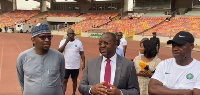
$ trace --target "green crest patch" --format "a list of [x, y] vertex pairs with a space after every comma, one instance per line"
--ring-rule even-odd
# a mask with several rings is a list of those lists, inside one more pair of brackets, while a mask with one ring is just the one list
[[194, 77], [194, 75], [190, 73], [186, 75], [186, 78], [189, 79], [193, 79]]

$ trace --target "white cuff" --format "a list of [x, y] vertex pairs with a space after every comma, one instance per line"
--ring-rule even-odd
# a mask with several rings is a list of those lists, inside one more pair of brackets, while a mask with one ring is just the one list
[[91, 90], [92, 86], [89, 90], [89, 94], [91, 95]]

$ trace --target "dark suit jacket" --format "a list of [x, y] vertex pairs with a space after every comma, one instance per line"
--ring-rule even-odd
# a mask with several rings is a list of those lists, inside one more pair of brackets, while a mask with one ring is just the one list
[[158, 37], [155, 38], [151, 37], [150, 40], [152, 40], [155, 44], [157, 48], [157, 51], [159, 51], [160, 47], [160, 41]]
[[[139, 87], [137, 78], [136, 73], [136, 71], [133, 62], [125, 58], [118, 55], [117, 54], [116, 68], [115, 77], [113, 85], [122, 91], [123, 95], [139, 95]], [[91, 87], [99, 83], [100, 83], [100, 75], [101, 65], [103, 57], [102, 56], [88, 60], [86, 68], [84, 70], [83, 75], [80, 82], [79, 88], [78, 88], [80, 93], [83, 95], [89, 95], [89, 91]]]

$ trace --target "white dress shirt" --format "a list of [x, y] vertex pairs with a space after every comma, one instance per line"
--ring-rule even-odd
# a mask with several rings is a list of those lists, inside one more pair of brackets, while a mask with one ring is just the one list
[[[110, 77], [111, 81], [110, 79], [110, 84], [113, 85], [115, 77], [116, 65], [117, 54], [115, 52], [115, 55], [109, 59], [112, 61], [110, 61], [111, 69], [111, 79]], [[105, 69], [107, 62], [106, 60], [107, 58], [103, 56], [102, 64], [101, 65], [100, 78], [100, 83], [103, 82], [104, 82]], [[123, 95], [122, 91], [120, 89], [121, 95]], [[91, 91], [90, 93], [92, 86], [89, 91], [90, 95], [91, 93]]]
[[[111, 78], [109, 79], [111, 79], [109, 83], [112, 85], [113, 85], [115, 76], [116, 66], [116, 61], [117, 55], [115, 54], [114, 56], [110, 58], [111, 62], [110, 60], [111, 70]], [[106, 60], [107, 58], [103, 56], [102, 64], [101, 65], [100, 78], [100, 83], [103, 82], [104, 82], [105, 69], [107, 62]]]
[[127, 42], [125, 38], [121, 38], [120, 41], [120, 43], [118, 47], [119, 48], [123, 50], [124, 50], [124, 46], [128, 45], [127, 44]]

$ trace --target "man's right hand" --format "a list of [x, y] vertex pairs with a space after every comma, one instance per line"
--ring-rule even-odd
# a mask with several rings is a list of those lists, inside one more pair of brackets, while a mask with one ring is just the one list
[[65, 42], [68, 43], [70, 40], [70, 38], [68, 37]]
[[90, 94], [101, 95], [106, 95], [107, 91], [106, 87], [104, 85], [105, 82], [103, 82], [98, 84], [97, 84], [93, 86], [92, 87], [90, 92], [92, 93]]

